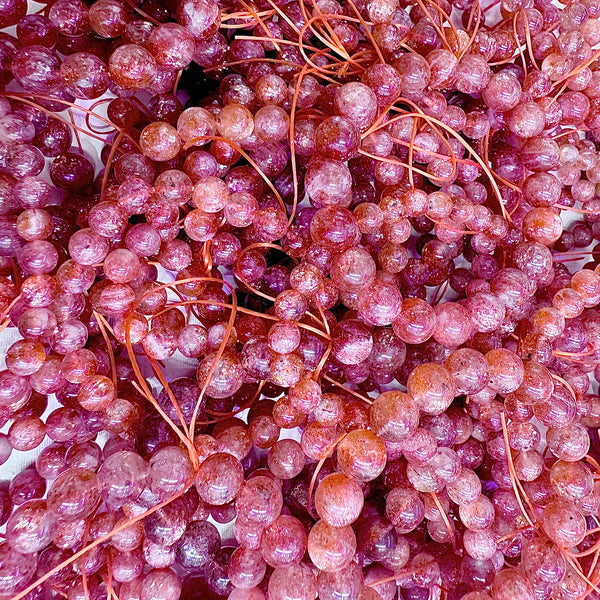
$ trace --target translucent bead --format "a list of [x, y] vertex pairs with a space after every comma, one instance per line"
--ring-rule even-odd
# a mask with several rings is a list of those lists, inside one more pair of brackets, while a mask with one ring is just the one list
[[593, 490], [593, 477], [586, 465], [580, 462], [572, 462], [556, 461], [550, 470], [550, 481], [552, 486], [559, 496], [568, 500], [580, 500], [590, 494]]
[[323, 521], [334, 527], [342, 527], [350, 525], [358, 518], [364, 503], [363, 491], [360, 485], [343, 473], [334, 473], [324, 478], [317, 487], [315, 494], [315, 504], [317, 512]]
[[193, 475], [193, 468], [186, 452], [180, 448], [175, 446], [163, 447], [153, 454], [149, 462], [149, 485], [151, 490], [161, 498], [166, 498], [182, 490]]
[[397, 286], [392, 283], [381, 281], [375, 281], [360, 294], [358, 298], [358, 306], [359, 316], [367, 323], [371, 325], [380, 326], [390, 325], [397, 319], [401, 312], [402, 308], [402, 297]]
[[268, 586], [268, 595], [271, 600], [311, 600], [316, 596], [317, 586], [316, 578], [308, 565], [299, 563], [287, 566], [277, 567], [271, 575]]
[[303, 469], [305, 462], [305, 456], [301, 446], [296, 440], [290, 439], [283, 439], [276, 442], [270, 450], [267, 458], [269, 468], [274, 475], [280, 479], [291, 479], [297, 476]]
[[194, 571], [202, 568], [209, 564], [215, 556], [221, 545], [221, 537], [217, 528], [211, 523], [207, 521], [194, 521], [188, 525], [183, 536], [179, 541], [177, 545], [177, 561], [181, 566], [187, 570]]
[[108, 90], [109, 80], [107, 69], [105, 63], [99, 58], [92, 54], [84, 52], [77, 52], [66, 57], [60, 68], [60, 73], [67, 89], [71, 93], [77, 98], [88, 99], [94, 99], [99, 97]]
[[423, 90], [429, 82], [430, 76], [430, 65], [423, 57], [415, 53], [401, 53], [398, 58], [394, 61], [393, 65], [399, 73], [402, 91], [414, 93]]
[[436, 305], [436, 322], [433, 334], [434, 339], [439, 343], [448, 348], [453, 348], [461, 345], [468, 340], [471, 336], [473, 326], [470, 311], [461, 304], [451, 302], [447, 302]]
[[477, 531], [483, 530], [491, 525], [494, 519], [495, 513], [492, 503], [486, 496], [480, 495], [478, 499], [471, 503], [458, 506], [459, 510], [460, 518], [467, 528]]
[[406, 343], [413, 344], [423, 343], [430, 338], [434, 331], [436, 322], [436, 317], [434, 309], [426, 302], [418, 298], [407, 298], [402, 301], [402, 307], [397, 319], [392, 324], [393, 330], [396, 336]]
[[358, 364], [367, 359], [371, 352], [373, 347], [373, 339], [371, 334], [367, 327], [357, 319], [341, 321], [333, 331], [333, 346], [332, 351], [334, 355], [342, 364], [351, 365]]
[[478, 476], [471, 469], [463, 469], [455, 480], [448, 483], [446, 488], [449, 498], [458, 505], [468, 504], [476, 501], [481, 494], [482, 486]]
[[180, 577], [171, 569], [154, 569], [147, 573], [144, 577], [140, 593], [140, 600], [176, 600], [180, 597], [182, 585]]
[[48, 509], [59, 519], [68, 521], [86, 517], [96, 509], [100, 496], [100, 492], [96, 475], [93, 471], [83, 468], [75, 467], [62, 472], [53, 483], [48, 493]]
[[486, 354], [486, 360], [489, 366], [489, 373], [490, 377], [489, 386], [493, 389], [502, 394], [512, 392], [519, 388], [524, 380], [524, 368], [522, 360], [512, 352], [506, 349], [501, 348], [496, 350], [492, 350]]
[[527, 572], [533, 580], [540, 580], [552, 584], [559, 583], [565, 575], [566, 571], [566, 562], [560, 551], [553, 543], [546, 539], [540, 538], [528, 541], [523, 545], [522, 556]]
[[266, 564], [258, 551], [241, 547], [233, 552], [228, 568], [228, 574], [232, 584], [237, 588], [248, 589], [252, 589], [262, 581], [266, 572]]
[[545, 508], [542, 517], [542, 521], [544, 530], [550, 539], [560, 548], [567, 548], [581, 543], [586, 534], [586, 526], [585, 519], [581, 513], [570, 503], [560, 500], [556, 500], [549, 503]]
[[499, 112], [504, 112], [512, 109], [517, 105], [520, 100], [521, 94], [521, 86], [517, 78], [511, 73], [501, 71], [491, 77], [488, 85], [482, 94], [488, 106], [493, 110]]
[[47, 509], [46, 500], [31, 500], [18, 507], [9, 518], [6, 527], [6, 539], [8, 544], [14, 552], [25, 554], [34, 554], [46, 547], [51, 540], [55, 524], [54, 515]]
[[[173, 502], [164, 506], [147, 516], [144, 520], [144, 528], [146, 540], [154, 544], [165, 546], [171, 546], [180, 540], [186, 531], [187, 520], [189, 513], [189, 508], [182, 499], [178, 498]], [[143, 495], [139, 501], [142, 505], [149, 504], [155, 504], [157, 498], [151, 494], [146, 493], [148, 503]]]
[[544, 207], [532, 209], [525, 217], [523, 224], [523, 231], [526, 237], [541, 244], [549, 246], [558, 240], [563, 231], [563, 225], [560, 215], [552, 209]]
[[46, 488], [46, 484], [43, 478], [39, 475], [37, 471], [33, 469], [26, 469], [14, 477], [10, 484], [9, 489], [10, 500], [16, 505], [20, 505], [29, 500], [40, 498], [44, 495]]
[[144, 488], [148, 474], [148, 467], [143, 458], [133, 451], [124, 450], [113, 454], [104, 461], [98, 472], [98, 479], [102, 496], [107, 501], [115, 505], [126, 504], [135, 500], [141, 493]]
[[492, 587], [492, 593], [495, 600], [516, 600], [520, 598], [534, 597], [532, 586], [528, 579], [515, 569], [505, 569], [495, 576]]
[[358, 149], [360, 141], [359, 132], [351, 121], [342, 117], [330, 117], [320, 123], [315, 132], [316, 149], [327, 158], [338, 160], [347, 160], [353, 156]]
[[386, 448], [382, 439], [369, 430], [357, 430], [350, 431], [342, 440], [337, 447], [337, 456], [340, 467], [345, 474], [352, 478], [362, 482], [370, 481], [378, 477], [386, 466]]
[[144, 155], [153, 160], [159, 162], [165, 162], [174, 159], [178, 154], [181, 148], [181, 140], [177, 131], [173, 126], [167, 123], [155, 122], [145, 127], [140, 136], [140, 146]]
[[[212, 353], [206, 356], [199, 366], [197, 372], [198, 384], [203, 385], [208, 380], [206, 391], [207, 396], [215, 398], [223, 398], [233, 395], [242, 385], [244, 372], [239, 359], [236, 354], [229, 352], [224, 352], [215, 364], [216, 355]], [[208, 379], [211, 370], [210, 380]]]
[[411, 435], [416, 429], [418, 425], [419, 415], [419, 409], [415, 403], [409, 395], [401, 392], [393, 391], [389, 391], [379, 395], [370, 408], [370, 413], [371, 425], [378, 436], [387, 441], [398, 442], [403, 440]]
[[254, 121], [252, 113], [245, 107], [236, 103], [232, 103], [223, 107], [217, 116], [216, 125], [219, 132], [223, 137], [234, 142], [239, 142], [244, 140], [250, 136], [254, 129]]
[[455, 391], [453, 378], [448, 370], [442, 366], [434, 363], [426, 363], [413, 370], [408, 379], [407, 386], [408, 393], [412, 397], [419, 409], [427, 414], [440, 414], [448, 408], [454, 399]]
[[455, 71], [456, 82], [456, 86], [459, 91], [466, 94], [471, 94], [482, 91], [489, 83], [491, 76], [491, 71], [485, 60], [481, 55], [475, 54], [466, 54], [461, 59]]
[[37, 417], [32, 415], [15, 418], [8, 432], [8, 439], [13, 449], [21, 451], [28, 451], [37, 448], [42, 442], [46, 434], [46, 428], [44, 423]]
[[348, 526], [344, 527], [332, 527], [321, 520], [314, 524], [308, 536], [308, 553], [314, 565], [321, 570], [334, 572], [347, 566], [350, 562], [355, 554], [357, 545], [356, 537], [352, 528]]
[[342, 116], [352, 121], [361, 132], [365, 131], [372, 123], [375, 118], [377, 111], [377, 99], [374, 93], [367, 85], [357, 82], [353, 82], [342, 85], [336, 92], [334, 99], [335, 110]]
[[185, 27], [175, 23], [164, 23], [153, 29], [147, 41], [147, 47], [155, 59], [162, 66], [174, 70], [178, 70], [187, 67], [192, 60], [195, 49], [194, 40], [192, 36]]
[[457, 391], [464, 393], [476, 393], [482, 390], [488, 384], [488, 366], [487, 362], [482, 354], [475, 350], [467, 348], [461, 348], [453, 352], [446, 361], [445, 365], [452, 375]]
[[362, 569], [355, 563], [350, 563], [347, 567], [335, 572], [321, 572], [318, 576], [317, 582], [318, 590], [318, 597], [324, 600], [358, 599], [358, 596], [363, 585], [363, 580]]
[[260, 538], [260, 549], [263, 557], [267, 564], [275, 568], [293, 564], [299, 562], [306, 551], [307, 545], [307, 534], [301, 522], [293, 516], [282, 514], [272, 523], [264, 529]]
[[125, 31], [125, 11], [123, 6], [114, 0], [101, 0], [90, 7], [88, 15], [92, 29], [100, 36], [106, 38], [112, 38], [120, 36]]
[[116, 399], [116, 391], [113, 382], [107, 377], [100, 375], [95, 375], [82, 384], [78, 393], [78, 399], [81, 406], [87, 410], [94, 411], [100, 411], [105, 409]]
[[37, 555], [34, 553], [23, 554], [16, 551], [6, 543], [0, 545], [0, 578], [3, 583], [3, 593], [10, 596], [15, 595], [27, 587], [32, 580], [35, 574], [37, 566]]
[[242, 465], [232, 454], [216, 453], [207, 458], [200, 466], [196, 478], [196, 487], [200, 496], [205, 502], [215, 505], [222, 505], [231, 501], [237, 494], [243, 482], [244, 477]]
[[348, 168], [344, 163], [330, 159], [313, 157], [310, 163], [304, 179], [306, 190], [312, 202], [313, 206], [320, 208], [330, 205], [335, 205], [348, 206], [350, 203], [352, 180], [351, 174]]
[[110, 57], [108, 65], [109, 72], [113, 80], [120, 86], [126, 89], [138, 90], [147, 87], [156, 73], [157, 69], [157, 65], [155, 60], [151, 53], [141, 46], [134, 44], [126, 44], [117, 48]]
[[546, 441], [551, 452], [558, 458], [563, 461], [572, 462], [576, 462], [583, 459], [588, 452], [590, 447], [590, 439], [587, 431], [580, 423], [572, 423], [566, 427], [554, 428], [550, 428], [546, 434]]
[[272, 478], [264, 476], [258, 476], [250, 479], [244, 483], [239, 492], [236, 499], [237, 517], [261, 525], [267, 525], [274, 521], [280, 514], [283, 504], [283, 498], [279, 484]]

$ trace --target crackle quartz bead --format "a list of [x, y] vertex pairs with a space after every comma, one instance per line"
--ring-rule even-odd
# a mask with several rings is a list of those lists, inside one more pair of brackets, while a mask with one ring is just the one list
[[333, 251], [342, 252], [349, 249], [357, 240], [359, 235], [359, 231], [356, 218], [351, 211], [341, 206], [327, 206], [320, 209], [314, 214], [310, 223], [310, 233], [313, 240], [318, 243]]
[[313, 204], [317, 208], [333, 205], [345, 207], [349, 206], [351, 202], [352, 184], [352, 176], [349, 169], [343, 162], [314, 155], [310, 162], [304, 178], [305, 188]]
[[401, 314], [403, 304], [401, 294], [397, 285], [393, 283], [384, 281], [375, 281], [359, 294], [357, 303], [358, 307], [359, 317], [368, 324], [376, 326], [384, 326], [392, 324]]
[[558, 460], [554, 463], [550, 469], [550, 481], [553, 488], [559, 496], [568, 500], [581, 500], [586, 497], [593, 491], [593, 477], [591, 472], [586, 465], [580, 462], [567, 462]]
[[491, 77], [491, 70], [484, 58], [480, 54], [470, 53], [463, 56], [456, 67], [455, 76], [456, 88], [461, 92], [465, 94], [473, 94], [482, 91], [489, 84]]
[[402, 306], [398, 317], [393, 321], [392, 326], [395, 335], [404, 342], [410, 344], [419, 344], [428, 340], [434, 333], [436, 322], [435, 310], [426, 302], [419, 298], [405, 298], [402, 302]]
[[77, 98], [86, 99], [94, 99], [99, 97], [107, 91], [110, 81], [105, 63], [99, 58], [92, 54], [84, 52], [77, 52], [77, 53], [66, 56], [61, 65], [60, 69], [60, 73], [67, 90]]
[[236, 103], [230, 103], [223, 107], [216, 117], [216, 126], [220, 135], [231, 142], [241, 142], [250, 136], [254, 130], [254, 119], [252, 113], [243, 105]]
[[162, 66], [176, 71], [187, 67], [192, 60], [195, 50], [194, 39], [188, 30], [184, 27], [176, 23], [163, 23], [152, 30], [147, 42], [147, 48], [158, 63]]
[[555, 210], [547, 207], [541, 207], [532, 209], [528, 212], [523, 221], [523, 232], [526, 237], [531, 240], [547, 246], [551, 245], [558, 240], [563, 232], [563, 225], [561, 217]]
[[[232, 395], [239, 390], [243, 383], [244, 371], [238, 356], [234, 352], [225, 351], [217, 361], [215, 352], [207, 355], [201, 362], [197, 370], [197, 377], [199, 385], [204, 385], [207, 379], [206, 395], [212, 398], [226, 398]], [[212, 372], [209, 379], [209, 373], [212, 368]]]
[[488, 364], [483, 355], [476, 350], [468, 348], [460, 348], [451, 353], [447, 359], [445, 365], [450, 372], [456, 388], [456, 392], [469, 394], [481, 391], [488, 384]]
[[495, 512], [492, 502], [485, 496], [481, 495], [473, 502], [466, 504], [459, 505], [459, 511], [460, 519], [467, 528], [477, 532], [490, 526], [494, 520]]
[[332, 280], [341, 291], [357, 293], [362, 291], [374, 281], [376, 270], [376, 265], [374, 260], [367, 250], [359, 247], [352, 247], [336, 257], [332, 263], [330, 275]]
[[482, 490], [482, 485], [478, 475], [473, 471], [469, 469], [463, 468], [457, 477], [446, 485], [446, 490], [450, 499], [458, 505], [468, 504], [476, 501], [480, 495]]
[[485, 356], [489, 366], [488, 372], [490, 378], [488, 384], [491, 388], [501, 394], [505, 394], [516, 391], [524, 381], [525, 373], [523, 362], [514, 352], [504, 348], [500, 348], [489, 351]]
[[521, 98], [522, 89], [518, 79], [510, 72], [502, 72], [492, 75], [487, 86], [482, 92], [482, 96], [486, 102], [489, 108], [497, 112], [504, 112], [515, 108], [519, 102]]
[[161, 498], [166, 498], [173, 495], [183, 489], [188, 481], [193, 477], [193, 468], [186, 451], [176, 446], [169, 446], [160, 449], [153, 454], [149, 462], [149, 486], [151, 490]]
[[332, 331], [332, 353], [339, 362], [345, 365], [357, 365], [368, 358], [373, 348], [373, 340], [372, 333], [364, 323], [357, 319], [342, 320]]
[[144, 155], [156, 162], [165, 162], [174, 159], [179, 153], [182, 142], [177, 131], [172, 125], [162, 122], [155, 122], [146, 126], [142, 132], [140, 138], [140, 146]]
[[100, 36], [104, 38], [114, 38], [122, 35], [125, 30], [126, 23], [125, 16], [125, 7], [120, 3], [115, 0], [99, 0], [92, 5], [89, 10], [88, 16], [91, 28]]
[[352, 122], [345, 118], [337, 116], [325, 118], [317, 127], [315, 133], [315, 137], [316, 147], [319, 153], [328, 158], [338, 160], [347, 160], [353, 156], [358, 149], [360, 142], [360, 134]]
[[352, 82], [343, 85], [337, 89], [334, 98], [334, 106], [337, 113], [350, 121], [363, 133], [373, 122], [377, 114], [377, 98], [374, 92], [367, 85], [357, 82]]
[[[148, 515], [144, 520], [145, 539], [154, 544], [158, 544], [164, 546], [171, 546], [177, 542], [184, 534], [186, 530], [188, 514], [189, 514], [188, 508], [182, 499], [179, 498], [174, 501], [162, 507], [158, 510]], [[146, 495], [150, 497], [152, 503], [156, 502], [156, 497], [147, 492], [138, 501], [144, 503]]]

